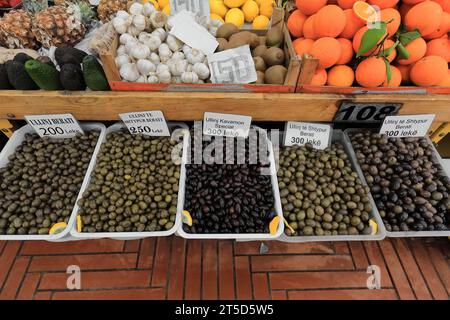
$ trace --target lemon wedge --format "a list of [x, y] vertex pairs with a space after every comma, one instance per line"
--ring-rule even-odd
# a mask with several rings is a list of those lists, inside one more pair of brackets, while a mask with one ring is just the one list
[[79, 214], [77, 217], [77, 232], [79, 232], [79, 234], [82, 230], [82, 222], [81, 217]]
[[370, 225], [372, 230], [371, 235], [376, 235], [378, 231], [378, 225], [375, 221], [374, 219], [370, 219], [369, 221], [369, 225]]
[[183, 223], [184, 223], [190, 226], [192, 226], [192, 218], [190, 214], [187, 210], [183, 210], [182, 213], [183, 220], [182, 218]]
[[269, 225], [269, 230], [271, 235], [275, 235], [277, 232], [278, 226], [280, 222], [280, 218], [281, 217], [277, 216], [273, 218]]
[[65, 230], [65, 229], [67, 226], [68, 225], [64, 222], [60, 222], [55, 224], [50, 228], [49, 235], [58, 234]]

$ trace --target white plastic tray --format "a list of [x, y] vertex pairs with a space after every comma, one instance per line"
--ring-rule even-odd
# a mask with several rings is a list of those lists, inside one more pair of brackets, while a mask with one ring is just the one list
[[[450, 237], [450, 230], [444, 231], [389, 231], [385, 230], [387, 237], [446, 237]], [[440, 166], [440, 170], [443, 174], [447, 175], [442, 159], [439, 154], [431, 140], [430, 140], [428, 136], [426, 138], [428, 142], [432, 147], [434, 151], [434, 159]], [[349, 134], [354, 133], [370, 130], [371, 129], [345, 129], [345, 135], [352, 149], [352, 151], [356, 158]], [[359, 164], [357, 164], [360, 171], [362, 172], [362, 170], [359, 166]], [[366, 182], [364, 175], [363, 176], [364, 182]], [[383, 228], [385, 228], [384, 223], [383, 224]]]
[[[278, 240], [284, 242], [296, 243], [305, 242], [334, 241], [376, 241], [384, 239], [387, 234], [374, 201], [370, 193], [368, 196], [372, 207], [371, 218], [374, 218], [378, 226], [377, 234], [373, 235], [346, 235], [324, 236], [288, 236], [284, 233], [280, 236]], [[363, 185], [367, 185], [361, 170], [357, 164], [356, 158], [352, 148], [351, 147], [342, 130], [333, 130], [332, 139], [332, 143], [338, 143], [342, 144], [348, 156], [351, 165], [358, 175]]]
[[[192, 233], [188, 233], [183, 230], [183, 224], [181, 224], [177, 233], [180, 236], [187, 239], [224, 239], [247, 240], [273, 240], [279, 237], [283, 233], [284, 227], [282, 210], [278, 186], [277, 172], [272, 144], [268, 138], [266, 131], [256, 126], [251, 126], [254, 128], [264, 137], [267, 142], [268, 146], [270, 166], [271, 180], [275, 205], [275, 210], [280, 220], [276, 234], [272, 235], [269, 233], [265, 234], [259, 233], [244, 233], [238, 234], [210, 233], [206, 234]], [[183, 206], [184, 204], [184, 191], [183, 193]]]
[[[54, 242], [61, 241], [65, 241], [68, 239], [63, 239], [68, 235], [72, 227], [75, 223], [76, 219], [77, 206], [75, 205], [72, 211], [69, 221], [65, 230], [60, 233], [51, 235], [0, 235], [0, 240], [45, 240]], [[27, 125], [14, 132], [14, 133], [0, 154], [0, 167], [3, 168], [9, 163], [8, 157], [14, 153], [16, 149], [24, 140], [25, 134], [30, 133], [35, 133], [34, 129], [29, 125]], [[96, 156], [100, 149], [101, 143], [105, 134], [106, 128], [102, 123], [81, 123], [81, 126], [84, 131], [99, 130], [100, 134], [84, 179], [77, 197], [76, 203], [80, 199], [82, 194], [81, 192], [87, 185], [87, 177], [89, 177], [94, 167]]]
[[[169, 236], [175, 233], [178, 229], [181, 223], [181, 216], [184, 200], [184, 189], [186, 176], [185, 165], [187, 161], [187, 153], [190, 133], [186, 124], [174, 122], [169, 122], [168, 127], [171, 132], [178, 128], [183, 128], [183, 149], [179, 185], [177, 208], [176, 219], [174, 225], [170, 230], [150, 232], [100, 232], [96, 233], [78, 232], [76, 224], [72, 225], [70, 232], [71, 236], [76, 239], [94, 239], [107, 238], [121, 240], [129, 240], [140, 239], [150, 237], [160, 237]], [[102, 144], [106, 141], [109, 133], [126, 130], [126, 126], [122, 123], [116, 123], [108, 128], [102, 140]], [[89, 174], [87, 182], [81, 192], [81, 196], [85, 190], [89, 185], [92, 176]], [[79, 207], [77, 203], [75, 207], [77, 213], [78, 213]], [[98, 155], [97, 153], [94, 162], [94, 169], [95, 167], [96, 159]]]

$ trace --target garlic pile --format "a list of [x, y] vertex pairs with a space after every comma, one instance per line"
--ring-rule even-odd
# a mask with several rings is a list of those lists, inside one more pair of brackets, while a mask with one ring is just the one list
[[123, 80], [131, 82], [148, 83], [183, 83], [190, 84], [203, 83], [209, 79], [210, 72], [205, 54], [199, 50], [188, 46], [168, 32], [170, 28], [165, 14], [155, 9], [151, 3], [142, 4], [134, 3], [130, 6], [129, 12], [118, 11], [112, 22], [116, 32], [120, 34], [120, 45], [117, 50], [117, 56], [115, 60]]

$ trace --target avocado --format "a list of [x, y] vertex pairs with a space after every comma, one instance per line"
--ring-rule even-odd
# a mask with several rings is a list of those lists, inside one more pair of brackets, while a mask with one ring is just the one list
[[64, 89], [72, 91], [78, 91], [85, 90], [86, 86], [81, 68], [77, 65], [71, 64], [65, 64], [61, 67], [60, 74], [60, 81]]
[[26, 71], [24, 65], [20, 62], [11, 60], [4, 63], [7, 71], [8, 77], [10, 83], [15, 89], [20, 90], [35, 90], [40, 89]]
[[13, 88], [8, 79], [8, 77], [5, 65], [4, 64], [0, 64], [0, 89], [11, 89]]
[[24, 53], [20, 52], [14, 56], [13, 61], [19, 62], [23, 64], [25, 64], [28, 60], [32, 60], [33, 58], [30, 56]]
[[25, 69], [29, 75], [41, 89], [46, 90], [58, 90], [62, 88], [61, 84], [59, 80], [59, 71], [54, 67], [48, 65], [37, 60], [30, 60], [25, 63]]
[[109, 90], [109, 84], [103, 69], [101, 65], [94, 56], [89, 55], [84, 58], [82, 62], [84, 79], [86, 83], [87, 87], [94, 91], [105, 91]]
[[60, 67], [64, 64], [64, 62], [63, 57], [67, 54], [73, 57], [78, 64], [81, 64], [83, 59], [87, 56], [87, 53], [81, 50], [75, 48], [69, 47], [57, 47], [55, 51], [55, 59]]

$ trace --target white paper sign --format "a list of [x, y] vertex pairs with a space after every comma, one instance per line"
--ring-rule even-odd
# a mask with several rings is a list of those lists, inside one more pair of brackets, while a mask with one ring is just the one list
[[195, 21], [191, 14], [187, 11], [184, 10], [172, 18], [171, 17], [171, 22], [173, 26], [169, 33], [176, 37], [183, 42], [193, 48], [201, 50], [204, 54], [208, 55], [214, 53], [219, 44], [215, 37], [206, 29]]
[[32, 115], [24, 117], [27, 122], [31, 125], [40, 137], [63, 138], [71, 138], [79, 134], [84, 134], [84, 133], [77, 120], [73, 116], [72, 114], [54, 114], [50, 115]]
[[204, 112], [203, 133], [206, 135], [218, 136], [233, 137], [244, 137], [244, 138], [248, 136], [252, 118], [250, 116], [246, 116], [230, 114], [222, 114], [218, 113]]
[[210, 17], [210, 8], [209, 1], [201, 0], [170, 0], [170, 9], [171, 15], [175, 15], [179, 13], [184, 10], [191, 12], [198, 16], [203, 17]]
[[299, 122], [287, 122], [285, 133], [285, 138], [284, 145], [287, 146], [311, 144], [314, 148], [322, 150], [328, 147], [330, 142], [331, 130], [331, 125], [313, 123]]
[[380, 134], [384, 134], [390, 137], [397, 138], [406, 137], [422, 137], [426, 135], [433, 121], [434, 121], [435, 115], [431, 114], [425, 115], [418, 115], [396, 116], [390, 116], [386, 117], [380, 130]]
[[211, 73], [211, 79], [212, 83], [225, 84], [246, 84], [254, 82], [257, 80], [257, 75], [254, 62], [251, 53], [249, 45], [245, 45], [237, 48], [225, 50], [224, 51], [208, 55], [208, 62]]
[[119, 115], [131, 134], [140, 134], [152, 136], [170, 136], [170, 134], [166, 121], [162, 112], [157, 110], [158, 111], [151, 111], [135, 112], [120, 114]]

